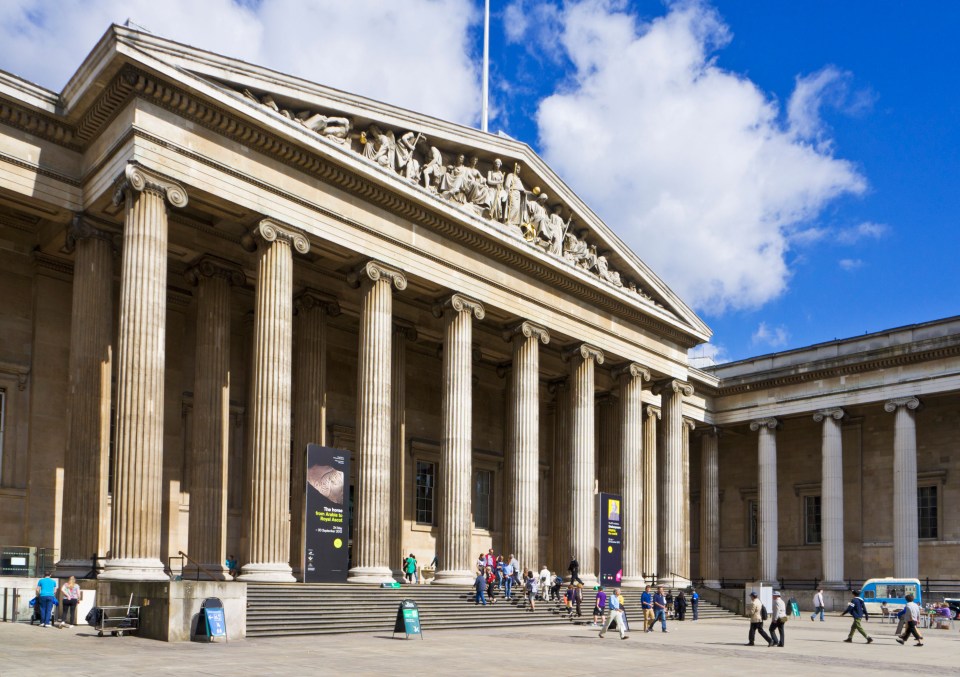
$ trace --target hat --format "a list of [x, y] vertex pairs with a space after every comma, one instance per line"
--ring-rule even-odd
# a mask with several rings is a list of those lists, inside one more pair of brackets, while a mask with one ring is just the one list
[[777, 597], [781, 596], [779, 591], [775, 591], [771, 594], [775, 597]]
[[755, 597], [757, 597], [757, 595], [756, 591], [751, 591], [750, 594], [750, 596]]

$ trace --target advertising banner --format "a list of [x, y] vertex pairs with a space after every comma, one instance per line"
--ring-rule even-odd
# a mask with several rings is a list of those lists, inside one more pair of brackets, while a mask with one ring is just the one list
[[348, 569], [348, 516], [346, 500], [350, 474], [348, 451], [311, 444], [307, 446], [306, 459], [305, 542], [304, 582], [346, 582]]
[[604, 586], [619, 586], [622, 578], [622, 530], [621, 509], [622, 503], [620, 495], [599, 493], [600, 503], [598, 512], [599, 522], [599, 576], [600, 584]]

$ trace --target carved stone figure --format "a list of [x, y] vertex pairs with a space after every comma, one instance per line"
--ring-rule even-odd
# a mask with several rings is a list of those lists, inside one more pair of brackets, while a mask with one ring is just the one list
[[396, 171], [396, 144], [392, 130], [383, 133], [378, 126], [374, 124], [369, 127], [367, 131], [361, 134], [360, 141], [363, 148], [363, 156], [383, 167]]
[[464, 174], [464, 183], [463, 188], [465, 196], [466, 202], [474, 206], [478, 212], [482, 214], [490, 208], [492, 196], [490, 191], [487, 186], [486, 179], [483, 175], [477, 168], [478, 158], [474, 156], [471, 159], [468, 167]]
[[351, 123], [349, 119], [344, 117], [329, 117], [319, 113], [313, 113], [310, 111], [302, 111], [295, 116], [295, 119], [309, 129], [323, 136], [328, 139], [343, 144], [348, 137], [351, 127]]
[[589, 255], [589, 247], [585, 239], [586, 235], [586, 231], [581, 231], [579, 237], [571, 232], [567, 233], [564, 239], [563, 256], [565, 260], [574, 265], [581, 267], [585, 267], [583, 264], [587, 259]]
[[466, 202], [465, 187], [464, 185], [468, 169], [464, 163], [465, 159], [464, 154], [458, 155], [454, 165], [447, 167], [440, 183], [440, 190], [442, 196], [462, 204]]
[[605, 255], [601, 255], [597, 257], [596, 264], [598, 273], [601, 278], [602, 279], [618, 287], [622, 287], [623, 286], [619, 272], [609, 269], [609, 264]]
[[505, 175], [501, 170], [502, 162], [499, 157], [494, 160], [494, 169], [487, 173], [486, 182], [491, 192], [490, 199], [489, 218], [498, 221], [502, 221], [505, 209], [507, 196], [504, 186]]
[[567, 229], [567, 225], [560, 214], [561, 210], [561, 205], [555, 205], [553, 211], [546, 220], [541, 221], [540, 230], [538, 233], [538, 242], [544, 249], [548, 253], [557, 256], [561, 256], [563, 252], [563, 242], [565, 233]]
[[421, 172], [424, 183], [424, 187], [434, 192], [437, 191], [442, 177], [445, 173], [445, 169], [441, 152], [434, 146], [430, 146], [427, 161], [425, 162]]
[[526, 195], [526, 215], [521, 228], [525, 239], [531, 241], [539, 238], [544, 227], [544, 223], [549, 223], [549, 216], [546, 209], [546, 204], [548, 197], [546, 193], [541, 193], [538, 197], [535, 193], [529, 192]]
[[524, 188], [519, 176], [521, 164], [517, 163], [514, 166], [514, 171], [508, 174], [505, 179], [504, 188], [507, 194], [507, 198], [503, 218], [504, 224], [520, 227], [523, 216], [525, 193]]
[[397, 164], [406, 179], [414, 183], [419, 182], [420, 174], [420, 163], [416, 155], [416, 151], [418, 144], [422, 141], [426, 141], [426, 137], [419, 133], [415, 134], [410, 130], [400, 137], [396, 147], [397, 155]]

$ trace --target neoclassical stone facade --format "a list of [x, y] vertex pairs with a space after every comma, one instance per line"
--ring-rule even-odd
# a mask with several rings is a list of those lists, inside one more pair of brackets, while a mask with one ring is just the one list
[[946, 576], [960, 554], [960, 533], [949, 512], [959, 493], [955, 442], [960, 411], [960, 319], [943, 321], [702, 370], [689, 366], [687, 351], [711, 336], [705, 325], [526, 145], [329, 89], [121, 27], [111, 28], [60, 94], [0, 73], [0, 289], [0, 415], [0, 543], [57, 549], [59, 573], [85, 574], [97, 556], [105, 580], [166, 580], [171, 557], [187, 552], [186, 575], [228, 580], [224, 559], [236, 555], [242, 581], [293, 581], [302, 574], [305, 445], [316, 442], [350, 451], [350, 582], [375, 583], [395, 578], [404, 555], [413, 552], [438, 584], [468, 584], [477, 554], [490, 548], [562, 572], [574, 555], [587, 582], [597, 578], [597, 490], [623, 495], [623, 584], [638, 585], [653, 574], [681, 579], [817, 577], [830, 583], [882, 573]]

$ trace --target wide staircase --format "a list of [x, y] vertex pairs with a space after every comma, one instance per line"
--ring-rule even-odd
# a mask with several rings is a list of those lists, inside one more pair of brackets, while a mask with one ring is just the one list
[[[560, 625], [572, 623], [591, 623], [595, 592], [584, 588], [581, 617], [569, 618], [561, 603], [538, 601], [534, 612], [530, 611], [520, 592], [510, 601], [497, 594], [495, 604], [475, 605], [473, 588], [454, 586], [411, 585], [383, 589], [376, 586], [348, 584], [251, 584], [247, 584], [247, 637], [256, 637], [330, 634], [359, 632], [389, 632], [393, 630], [399, 603], [405, 599], [415, 600], [419, 606], [421, 626], [425, 632], [444, 629], [489, 628], [523, 625]], [[642, 618], [639, 590], [624, 590], [624, 600], [629, 620], [635, 624]], [[700, 601], [700, 618], [734, 617], [731, 613], [714, 605]], [[688, 608], [687, 621], [693, 618]]]

